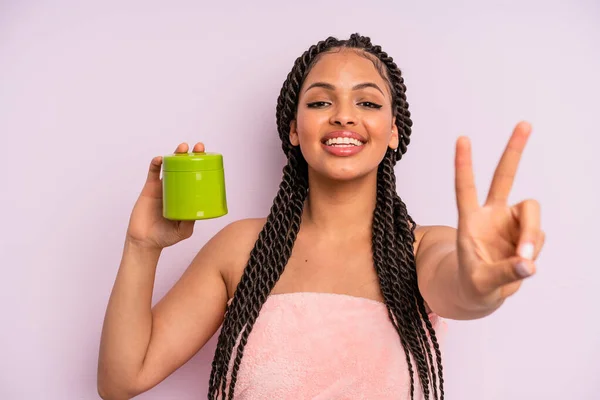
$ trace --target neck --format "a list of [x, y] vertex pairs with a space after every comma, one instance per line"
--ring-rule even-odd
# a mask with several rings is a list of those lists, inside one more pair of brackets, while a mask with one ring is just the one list
[[364, 177], [350, 181], [341, 182], [329, 180], [309, 171], [309, 191], [304, 210], [303, 221], [303, 226], [324, 239], [340, 239], [352, 237], [358, 235], [371, 235], [372, 217], [376, 204], [376, 193], [377, 175], [376, 171]]

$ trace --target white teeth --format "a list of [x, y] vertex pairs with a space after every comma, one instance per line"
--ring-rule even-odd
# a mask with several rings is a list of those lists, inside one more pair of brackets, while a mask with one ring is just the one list
[[327, 146], [338, 145], [347, 145], [362, 146], [363, 144], [362, 142], [358, 140], [353, 138], [343, 137], [339, 137], [337, 138], [333, 138], [326, 141], [325, 143]]

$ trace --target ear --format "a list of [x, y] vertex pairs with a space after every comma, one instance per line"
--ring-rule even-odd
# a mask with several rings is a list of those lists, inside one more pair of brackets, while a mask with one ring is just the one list
[[290, 141], [293, 146], [298, 146], [299, 142], [297, 130], [297, 124], [295, 119], [290, 122], [290, 133], [289, 137]]
[[391, 129], [392, 131], [388, 145], [392, 150], [396, 150], [399, 146], [399, 138], [398, 129], [396, 125], [396, 117], [394, 117], [392, 123]]

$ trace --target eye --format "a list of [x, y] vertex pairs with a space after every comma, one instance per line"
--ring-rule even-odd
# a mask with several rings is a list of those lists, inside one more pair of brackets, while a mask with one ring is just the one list
[[328, 102], [320, 101], [316, 102], [308, 103], [307, 106], [309, 108], [321, 108], [325, 105], [329, 104]]
[[358, 104], [360, 104], [364, 105], [369, 108], [378, 109], [382, 108], [382, 105], [376, 104], [377, 103], [367, 102], [362, 102]]

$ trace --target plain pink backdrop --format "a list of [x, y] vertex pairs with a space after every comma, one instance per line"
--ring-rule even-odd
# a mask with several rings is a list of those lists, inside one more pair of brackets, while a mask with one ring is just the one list
[[[496, 164], [514, 125], [523, 118], [532, 122], [534, 129], [511, 196], [511, 203], [532, 197], [540, 200], [547, 243], [538, 263], [539, 273], [489, 319], [450, 323], [444, 360], [447, 400], [590, 399], [599, 397], [600, 325], [597, 318], [599, 269], [598, 256], [599, 195], [598, 128], [600, 52], [600, 5], [596, 1], [546, 2], [427, 2], [419, 7], [408, 1], [278, 2], [141, 2], [12, 1], [0, 1], [0, 148], [3, 152], [0, 206], [3, 212], [0, 246], [2, 327], [0, 331], [0, 399], [95, 399], [97, 351], [104, 312], [119, 263], [128, 216], [142, 186], [151, 157], [171, 152], [179, 142], [204, 140], [209, 150], [224, 153], [230, 214], [220, 219], [198, 223], [193, 238], [166, 250], [161, 258], [155, 289], [155, 301], [164, 295], [208, 238], [234, 219], [267, 215], [278, 185], [284, 160], [275, 128], [275, 104], [281, 85], [297, 57], [312, 44], [331, 35], [345, 38], [356, 31], [369, 36], [393, 57], [404, 71], [414, 128], [408, 152], [397, 168], [398, 190], [418, 224], [456, 225], [453, 180], [454, 141], [461, 133], [472, 137], [479, 197], [484, 199]], [[214, 339], [194, 359], [140, 399], [205, 399]]]

